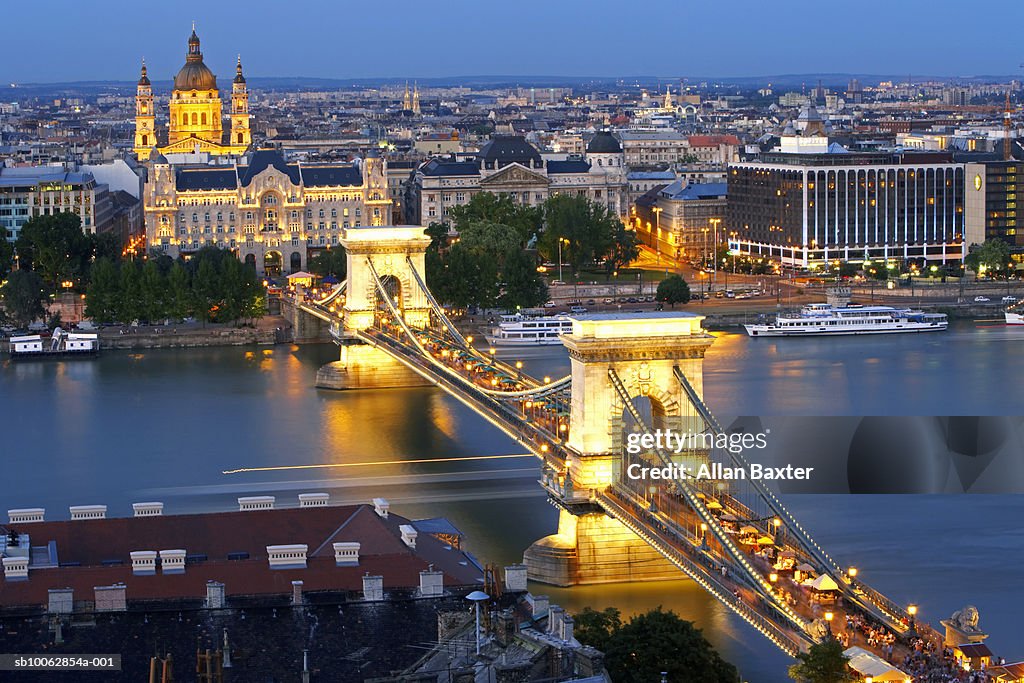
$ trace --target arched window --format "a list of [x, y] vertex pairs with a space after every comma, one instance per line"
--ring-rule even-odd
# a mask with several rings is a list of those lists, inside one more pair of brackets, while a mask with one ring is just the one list
[[191, 121], [192, 125], [198, 125], [198, 117], [197, 113], [192, 113], [191, 116]]
[[188, 114], [186, 113], [182, 113], [182, 119], [181, 121], [182, 125], [188, 125]]
[[148, 145], [148, 135], [143, 134], [141, 139], [141, 143], [143, 147], [149, 146]]
[[206, 124], [207, 126], [207, 114], [208, 113], [204, 112], [201, 115], [201, 124], [205, 126]]
[[237, 141], [238, 143], [242, 143], [243, 141], [243, 135], [242, 133], [238, 133], [237, 136]]

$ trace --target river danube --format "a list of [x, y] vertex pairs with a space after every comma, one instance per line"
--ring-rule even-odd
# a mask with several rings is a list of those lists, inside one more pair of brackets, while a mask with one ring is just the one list
[[[438, 390], [426, 388], [355, 392], [319, 391], [311, 386], [318, 366], [337, 357], [334, 346], [270, 347], [106, 352], [97, 360], [23, 362], [0, 365], [0, 414], [2, 418], [3, 508], [46, 507], [49, 519], [67, 517], [67, 505], [108, 504], [112, 516], [129, 516], [132, 501], [164, 500], [168, 513], [233, 509], [239, 495], [273, 494], [283, 503], [304, 491], [329, 490], [334, 502], [368, 501], [372, 496], [387, 496], [398, 515], [449, 517], [466, 534], [469, 547], [482, 561], [515, 562], [531, 542], [555, 530], [556, 513], [539, 492], [537, 462], [484, 420]], [[1024, 385], [1012, 373], [1024, 365], [1024, 329], [957, 324], [940, 334], [820, 339], [752, 339], [722, 332], [705, 362], [705, 394], [711, 410], [724, 415], [1016, 415], [1024, 413]], [[920, 604], [922, 617], [933, 623], [969, 603], [978, 606], [993, 649], [1009, 658], [1024, 659], [1024, 640], [1018, 619], [1024, 612], [1024, 599], [1018, 589], [1024, 558], [1024, 498], [1017, 496], [802, 496], [785, 498], [792, 511], [841, 564], [857, 564], [862, 578], [900, 602]], [[563, 589], [534, 586], [568, 608], [616, 606], [629, 613], [663, 604], [695, 622], [752, 683], [783, 680], [787, 658], [689, 581]], [[563, 375], [569, 363], [562, 349], [537, 349], [506, 356], [536, 375]]]

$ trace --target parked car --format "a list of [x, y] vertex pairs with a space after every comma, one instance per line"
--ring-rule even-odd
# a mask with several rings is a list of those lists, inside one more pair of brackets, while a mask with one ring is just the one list
[[563, 281], [559, 280], [553, 280], [549, 283], [552, 285], [563, 285], [567, 284]]
[[626, 300], [627, 303], [637, 303], [638, 301], [636, 297], [628, 297]]
[[570, 313], [575, 315], [587, 313], [587, 309], [582, 306], [572, 306], [570, 309]]
[[593, 299], [589, 299], [586, 303], [588, 306], [592, 306], [596, 304], [596, 301]]
[[557, 304], [553, 301], [549, 301], [544, 304], [545, 309], [546, 308], [554, 308]]
[[987, 297], [983, 296], [978, 296], [974, 297], [974, 302], [979, 303], [986, 303], [990, 301], [991, 300]]
[[609, 305], [614, 303], [612, 298], [606, 298], [602, 301], [605, 305]]

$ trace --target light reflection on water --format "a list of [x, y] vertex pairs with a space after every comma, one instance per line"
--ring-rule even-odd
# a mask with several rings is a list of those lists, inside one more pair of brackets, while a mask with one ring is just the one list
[[[335, 502], [357, 502], [382, 494], [392, 500], [396, 513], [411, 517], [449, 516], [466, 535], [471, 550], [484, 561], [516, 563], [529, 543], [554, 531], [557, 515], [539, 491], [536, 468], [528, 460], [406, 463], [356, 471], [259, 472], [225, 476], [222, 469], [297, 464], [429, 459], [523, 452], [521, 448], [456, 401], [431, 388], [339, 393], [313, 389], [316, 368], [338, 356], [333, 346], [156, 350], [138, 354], [110, 352], [93, 361], [0, 364], [0, 412], [5, 428], [2, 444], [7, 508], [46, 506], [49, 518], [67, 518], [67, 505], [108, 503], [111, 515], [130, 515], [130, 502], [146, 499], [166, 500], [168, 513], [234, 509], [236, 496], [254, 492], [276, 494], [283, 505], [308, 490], [328, 490]], [[705, 393], [712, 410], [724, 414], [998, 414], [1024, 406], [1024, 382], [1006, 382], [1006, 368], [1024, 366], [1024, 337], [1002, 328], [978, 330], [960, 325], [945, 335], [844, 339], [753, 340], [721, 332], [705, 364]], [[882, 498], [867, 504], [855, 497], [806, 497], [794, 498], [790, 507], [840, 562], [854, 558], [876, 585], [898, 599], [917, 600], [933, 623], [969, 602], [978, 604], [996, 650], [1024, 657], [1014, 617], [1024, 611], [1022, 599], [1003, 590], [1017, 581], [1024, 551], [1017, 522], [1024, 513], [1021, 497]], [[540, 589], [568, 608], [618, 606], [626, 615], [662, 604], [695, 621], [752, 682], [781, 680], [785, 660], [761, 638], [690, 581]], [[563, 351], [548, 348], [504, 354], [535, 375], [562, 376], [569, 365]], [[978, 581], [979, 570], [992, 580]]]

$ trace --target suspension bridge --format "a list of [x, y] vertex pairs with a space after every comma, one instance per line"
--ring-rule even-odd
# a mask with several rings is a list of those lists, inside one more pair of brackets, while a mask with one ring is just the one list
[[723, 429], [703, 401], [702, 362], [714, 338], [701, 328], [702, 316], [682, 313], [598, 314], [575, 318], [572, 332], [562, 336], [571, 361], [571, 374], [561, 378], [534, 378], [463, 336], [431, 294], [424, 277], [424, 256], [429, 240], [418, 226], [351, 229], [342, 242], [348, 253], [348, 279], [321, 299], [300, 293], [290, 300], [295, 313], [324, 323], [341, 349], [341, 360], [321, 371], [318, 381], [335, 388], [367, 388], [421, 384], [436, 385], [502, 430], [540, 459], [540, 483], [560, 512], [559, 532], [534, 544], [524, 556], [532, 578], [558, 584], [661, 578], [682, 572], [786, 653], [794, 655], [846, 628], [848, 623], [869, 624], [905, 642], [910, 635], [942, 640], [927, 624], [916, 623], [914, 609], [896, 604], [830, 556], [762, 481], [697, 479], [681, 474], [667, 479], [638, 479], [627, 476], [632, 468], [696, 469], [701, 464], [750, 469], [745, 453], [713, 448], [625, 448], [629, 433], [671, 430], [679, 434], [723, 434]]

